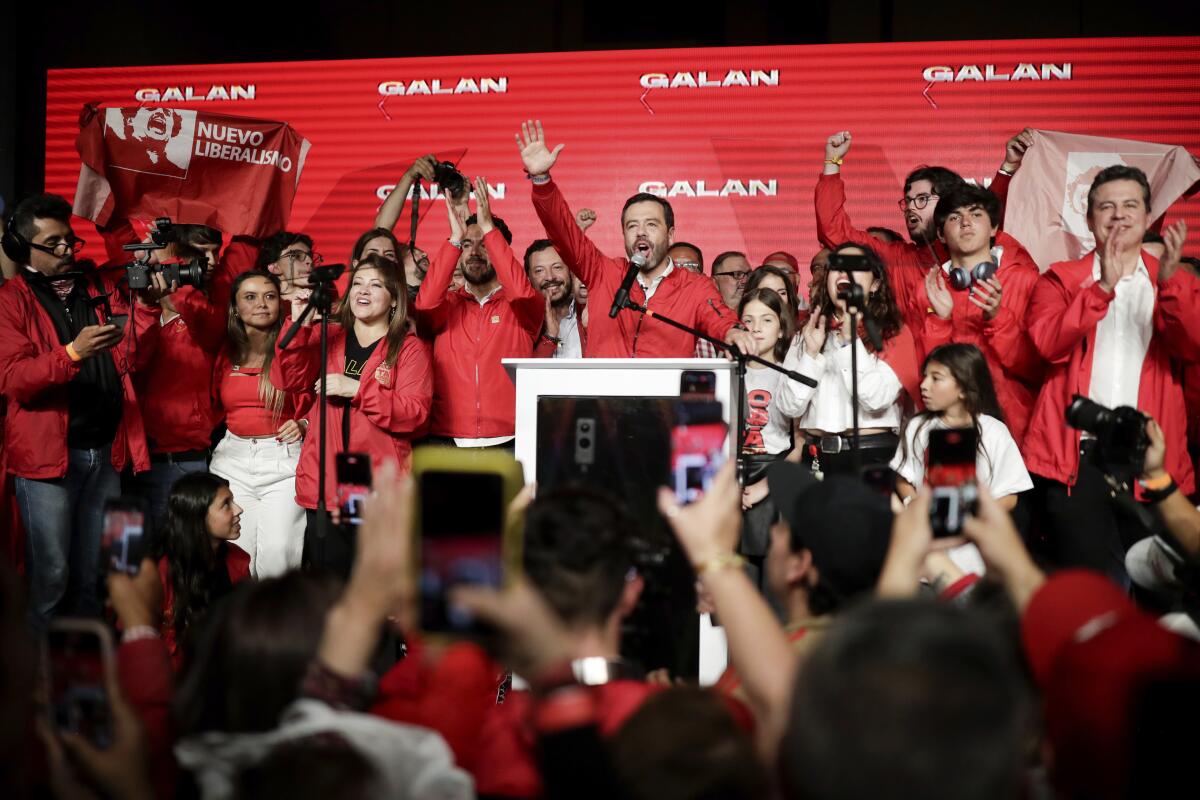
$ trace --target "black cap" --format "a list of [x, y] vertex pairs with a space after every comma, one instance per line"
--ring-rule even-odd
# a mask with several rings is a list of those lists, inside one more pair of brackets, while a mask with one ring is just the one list
[[819, 481], [807, 467], [780, 460], [772, 465], [768, 473], [768, 486], [774, 504], [791, 528], [791, 550], [808, 549], [824, 583], [843, 599], [873, 590], [881, 573], [889, 545], [893, 516], [888, 499], [873, 491], [860, 481], [850, 476], [832, 475]]

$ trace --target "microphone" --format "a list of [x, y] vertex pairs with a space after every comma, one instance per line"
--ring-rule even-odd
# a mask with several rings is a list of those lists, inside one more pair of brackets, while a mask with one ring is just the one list
[[631, 256], [628, 269], [616, 293], [609, 313], [611, 318], [615, 318], [628, 302], [630, 290], [638, 272], [648, 264], [647, 258], [638, 252]]

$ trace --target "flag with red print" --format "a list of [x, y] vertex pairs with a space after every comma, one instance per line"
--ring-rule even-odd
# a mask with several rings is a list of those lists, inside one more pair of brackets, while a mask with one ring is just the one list
[[1087, 226], [1087, 197], [1091, 184], [1102, 169], [1116, 164], [1137, 167], [1146, 174], [1151, 188], [1151, 218], [1158, 219], [1179, 198], [1190, 195], [1200, 188], [1200, 164], [1184, 147], [1131, 140], [1083, 135], [1045, 130], [1034, 130], [1034, 139], [1010, 185], [1005, 218], [1005, 230], [1025, 246], [1043, 272], [1053, 263], [1076, 259], [1094, 248], [1095, 240]]
[[156, 107], [101, 108], [84, 105], [76, 147], [83, 161], [75, 195], [74, 212], [103, 226], [113, 219], [149, 219], [166, 216], [179, 223], [206, 224], [227, 234], [262, 237], [286, 227], [310, 143], [287, 124], [187, 109]]

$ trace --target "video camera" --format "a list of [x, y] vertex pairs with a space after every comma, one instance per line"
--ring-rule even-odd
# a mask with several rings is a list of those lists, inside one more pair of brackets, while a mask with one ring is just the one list
[[1066, 411], [1066, 421], [1072, 427], [1093, 435], [1095, 443], [1091, 451], [1091, 459], [1095, 465], [1118, 484], [1127, 485], [1142, 471], [1146, 453], [1150, 443], [1146, 428], [1149, 418], [1134, 408], [1126, 406], [1110, 409], [1079, 395], [1075, 395]]
[[125, 266], [128, 285], [130, 289], [137, 290], [149, 288], [152, 274], [160, 271], [168, 285], [202, 287], [208, 264], [204, 260], [195, 258], [185, 263], [153, 264], [149, 263], [149, 252], [164, 249], [179, 241], [178, 232], [169, 218], [163, 217], [155, 220], [150, 233], [151, 242], [124, 245], [122, 250], [142, 253], [133, 262]]

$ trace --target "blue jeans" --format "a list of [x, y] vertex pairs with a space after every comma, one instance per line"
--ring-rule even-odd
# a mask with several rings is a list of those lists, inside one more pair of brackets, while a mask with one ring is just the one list
[[209, 466], [206, 460], [198, 460], [153, 462], [149, 471], [139, 474], [132, 479], [131, 489], [145, 501], [149, 518], [152, 522], [150, 532], [155, 541], [161, 542], [165, 529], [169, 496], [174, 483], [180, 478], [189, 473], [207, 471]]
[[26, 558], [29, 583], [28, 616], [31, 627], [43, 630], [54, 615], [64, 613], [98, 617], [102, 610], [98, 588], [102, 518], [104, 502], [120, 494], [119, 476], [111, 465], [111, 445], [100, 449], [68, 449], [68, 468], [65, 478], [50, 480], [15, 478], [15, 494], [27, 538]]

